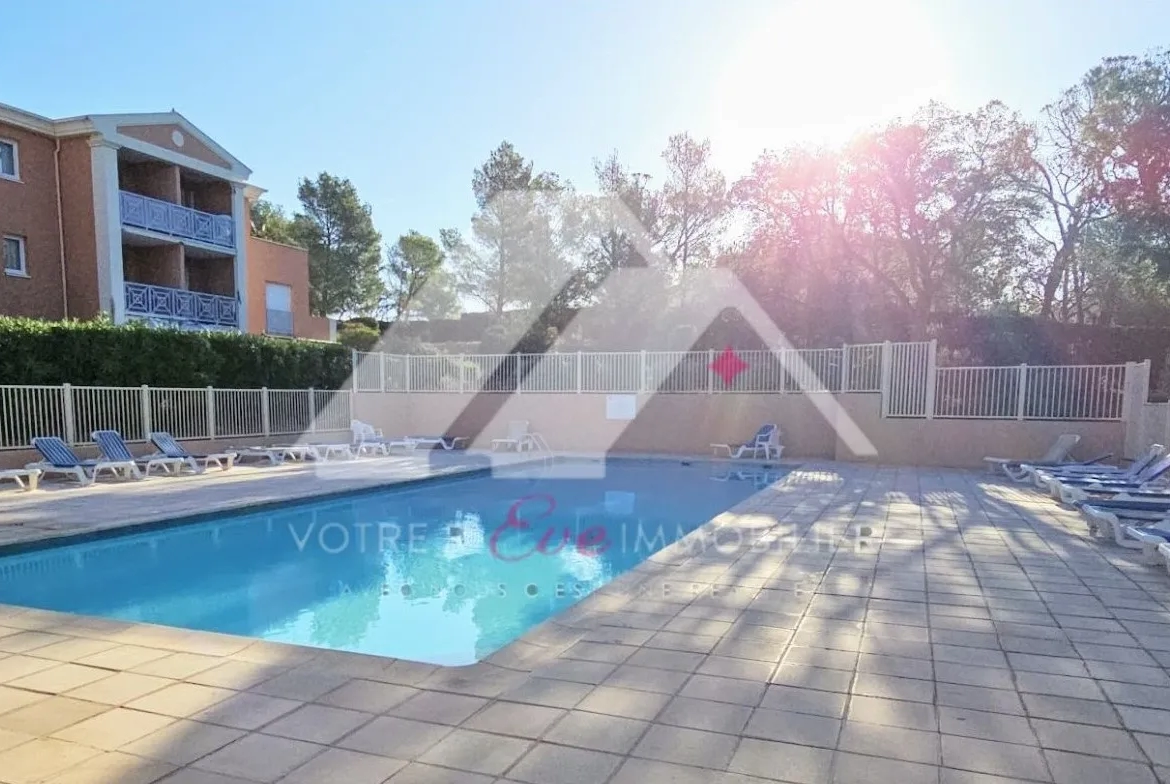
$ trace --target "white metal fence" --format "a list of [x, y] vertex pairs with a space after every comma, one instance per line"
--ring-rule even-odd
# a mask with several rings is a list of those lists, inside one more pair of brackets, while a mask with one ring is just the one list
[[93, 430], [117, 429], [127, 441], [146, 441], [151, 431], [167, 431], [179, 440], [191, 440], [300, 435], [306, 433], [350, 430], [352, 394], [347, 390], [246, 389], [72, 386], [67, 384], [60, 386], [22, 386], [0, 385], [0, 449], [27, 449], [34, 437], [56, 435], [73, 445], [90, 443]]
[[896, 418], [925, 418], [1122, 420], [1127, 392], [1127, 365], [963, 367], [938, 367], [935, 341], [846, 345], [838, 348], [738, 351], [730, 359], [714, 351], [581, 352], [533, 354], [396, 355], [353, 352], [353, 387], [356, 392], [652, 393], [683, 394], [717, 394], [721, 393], [796, 394], [815, 392], [880, 394], [882, 416]]

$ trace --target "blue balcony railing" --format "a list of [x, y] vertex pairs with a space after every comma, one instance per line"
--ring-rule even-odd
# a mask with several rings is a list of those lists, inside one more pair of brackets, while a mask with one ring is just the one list
[[126, 313], [135, 318], [166, 321], [193, 327], [221, 327], [239, 328], [238, 302], [235, 298], [208, 293], [184, 290], [133, 282], [124, 282]]
[[235, 249], [234, 225], [232, 216], [211, 214], [127, 191], [120, 191], [121, 224], [147, 229], [181, 238], [194, 240], [231, 249]]

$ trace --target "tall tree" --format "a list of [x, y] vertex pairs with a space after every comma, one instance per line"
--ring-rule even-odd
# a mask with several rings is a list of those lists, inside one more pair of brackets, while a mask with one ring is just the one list
[[441, 232], [442, 245], [453, 261], [453, 273], [460, 292], [482, 303], [497, 316], [514, 307], [542, 304], [554, 293], [555, 282], [565, 277], [567, 262], [561, 246], [559, 203], [568, 190], [554, 173], [534, 173], [534, 165], [505, 140], [473, 174], [472, 190], [479, 208], [472, 221], [470, 242], [453, 228]]
[[286, 244], [299, 244], [293, 219], [289, 218], [282, 207], [264, 199], [259, 199], [252, 203], [250, 211], [251, 219], [251, 231], [253, 236]]
[[667, 177], [658, 196], [658, 235], [665, 253], [673, 262], [678, 272], [693, 267], [708, 266], [714, 262], [716, 246], [723, 230], [728, 207], [725, 177], [711, 163], [711, 148], [708, 140], [697, 141], [685, 133], [672, 136], [662, 156], [667, 166]]
[[423, 292], [432, 282], [441, 268], [445, 257], [440, 247], [432, 238], [413, 230], [397, 238], [396, 242], [387, 248], [384, 269], [386, 288], [381, 309], [395, 320], [407, 317], [417, 306], [417, 301]]
[[321, 172], [314, 181], [304, 177], [299, 183], [298, 196], [303, 210], [295, 216], [296, 235], [309, 251], [310, 305], [313, 312], [321, 315], [371, 312], [377, 306], [383, 292], [383, 284], [380, 276], [381, 234], [374, 228], [370, 206], [361, 201], [354, 185], [347, 179]]

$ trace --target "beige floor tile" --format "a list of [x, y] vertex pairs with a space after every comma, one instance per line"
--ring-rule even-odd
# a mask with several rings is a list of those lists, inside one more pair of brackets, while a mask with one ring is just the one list
[[243, 661], [229, 660], [187, 677], [187, 681], [198, 684], [238, 690], [246, 690], [278, 675], [284, 668], [268, 664], [257, 664]]
[[96, 749], [60, 740], [40, 738], [0, 753], [0, 779], [9, 784], [33, 784], [50, 778], [101, 753]]
[[280, 780], [280, 784], [373, 784], [381, 784], [406, 764], [404, 761], [342, 749], [331, 748], [311, 760]]
[[330, 744], [368, 722], [374, 718], [372, 714], [321, 705], [309, 704], [301, 707], [264, 727], [264, 733], [323, 744]]
[[130, 668], [134, 672], [168, 678], [183, 679], [209, 669], [223, 660], [217, 657], [193, 653], [183, 653], [179, 652], [145, 661]]
[[0, 714], [22, 707], [29, 704], [47, 699], [46, 694], [34, 692], [4, 686], [0, 686]]
[[225, 699], [189, 715], [193, 720], [247, 730], [255, 730], [301, 706], [301, 702], [246, 692], [235, 692]]
[[270, 696], [302, 701], [312, 701], [338, 688], [349, 680], [349, 676], [304, 667], [299, 669], [290, 670], [248, 689], [254, 692]]
[[359, 679], [354, 679], [316, 699], [316, 701], [327, 705], [377, 714], [385, 712], [418, 694], [419, 690], [411, 687]]
[[34, 739], [36, 736], [30, 734], [13, 731], [5, 729], [0, 729], [0, 751], [4, 751]]
[[533, 744], [529, 741], [517, 738], [508, 738], [470, 730], [456, 729], [419, 757], [419, 762], [483, 774], [500, 775], [527, 751]]
[[104, 640], [81, 638], [69, 638], [69, 639], [42, 647], [38, 647], [35, 652], [36, 657], [50, 659], [61, 662], [77, 662], [84, 657], [102, 652], [117, 647], [117, 643]]
[[737, 739], [733, 736], [663, 725], [652, 725], [632, 752], [634, 756], [687, 765], [712, 768], [718, 770], [725, 769], [736, 748]]
[[647, 722], [637, 720], [580, 711], [570, 711], [543, 735], [543, 740], [561, 744], [620, 754], [627, 754], [639, 740], [649, 726]]
[[249, 734], [197, 761], [195, 767], [217, 773], [263, 782], [273, 782], [296, 769], [325, 749], [321, 746], [289, 739], [259, 734]]
[[161, 729], [125, 745], [121, 750], [136, 755], [164, 761], [176, 765], [187, 765], [245, 735], [242, 731], [183, 719], [179, 719]]
[[20, 678], [58, 666], [58, 662], [22, 655], [11, 655], [0, 659], [0, 683], [9, 683]]
[[511, 783], [502, 779], [497, 780], [494, 776], [466, 771], [460, 771], [449, 768], [435, 766], [413, 761], [389, 779], [387, 784], [493, 784], [498, 781], [507, 784]]
[[[538, 738], [561, 717], [565, 714], [563, 710], [541, 706], [507, 702], [495, 702], [465, 722], [464, 727], [504, 735], [509, 735], [530, 738]], [[421, 719], [425, 718], [425, 711], [415, 711], [412, 717]]]
[[145, 759], [118, 752], [108, 752], [87, 760], [48, 780], [45, 784], [151, 784], [174, 770], [175, 766], [154, 760]]
[[388, 716], [377, 718], [334, 744], [343, 748], [405, 760], [415, 759], [452, 731], [450, 726], [434, 724]]
[[54, 694], [60, 694], [111, 676], [111, 671], [69, 663], [62, 664], [10, 681], [9, 686]]
[[70, 637], [38, 631], [22, 631], [17, 633], [0, 637], [0, 652], [7, 653], [27, 653], [52, 644], [70, 641]]
[[177, 683], [130, 702], [126, 706], [134, 709], [157, 713], [184, 719], [204, 710], [236, 694], [230, 690], [185, 683]]
[[116, 670], [128, 670], [151, 661], [157, 660], [172, 655], [170, 651], [125, 644], [121, 644], [107, 650], [78, 659], [76, 663]]
[[423, 691], [389, 711], [394, 716], [435, 723], [456, 725], [461, 723], [488, 703], [487, 699], [439, 692]]
[[798, 784], [828, 784], [834, 752], [810, 747], [748, 738], [741, 741], [728, 767], [729, 771], [772, 779], [777, 779]]
[[549, 679], [529, 677], [518, 686], [501, 695], [502, 700], [566, 709], [575, 707], [596, 688], [589, 685]]
[[166, 716], [121, 708], [116, 708], [77, 723], [55, 733], [53, 737], [109, 751], [117, 750], [126, 744], [146, 736], [172, 723], [174, 720]]
[[61, 696], [53, 696], [0, 715], [0, 728], [42, 736], [48, 735], [83, 720], [109, 710], [109, 706]]
[[159, 690], [176, 682], [168, 679], [128, 672], [117, 672], [108, 677], [67, 692], [65, 696], [112, 705], [122, 705], [133, 700]]
[[539, 743], [508, 772], [509, 779], [532, 784], [602, 784], [608, 780], [623, 759], [613, 754]]

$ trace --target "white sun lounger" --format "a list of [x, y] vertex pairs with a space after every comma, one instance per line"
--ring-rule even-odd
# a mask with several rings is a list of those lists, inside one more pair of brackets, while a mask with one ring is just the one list
[[492, 439], [490, 443], [492, 451], [497, 451], [501, 449], [508, 451], [525, 451], [532, 448], [534, 444], [530, 430], [530, 423], [526, 420], [513, 420], [508, 423], [507, 437]]
[[10, 469], [0, 470], [0, 480], [5, 479], [11, 479], [21, 488], [26, 491], [34, 491], [38, 489], [39, 481], [43, 470], [35, 468], [25, 468], [23, 469]]
[[1056, 465], [1066, 461], [1071, 450], [1079, 443], [1081, 436], [1077, 434], [1068, 433], [1058, 436], [1045, 454], [1036, 460], [995, 457], [984, 457], [984, 462], [989, 472], [1001, 471], [1014, 481], [1023, 481], [1027, 478], [1020, 468], [1021, 464], [1040, 465]]

